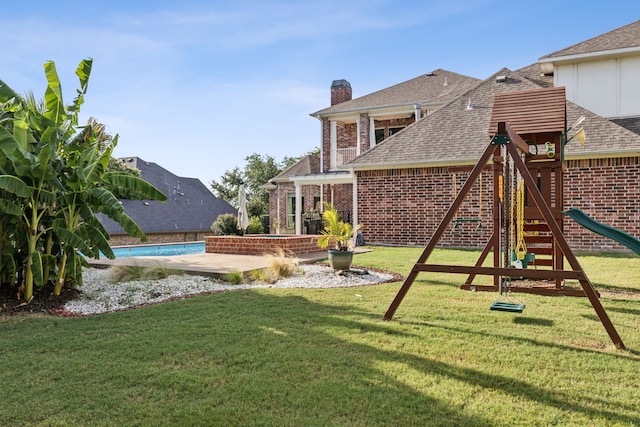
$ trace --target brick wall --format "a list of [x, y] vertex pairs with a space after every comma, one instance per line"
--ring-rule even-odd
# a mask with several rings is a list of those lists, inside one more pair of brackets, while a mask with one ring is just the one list
[[359, 118], [360, 124], [360, 132], [361, 136], [360, 141], [360, 153], [363, 153], [370, 149], [370, 119], [368, 114], [361, 114]]
[[205, 242], [206, 253], [217, 253], [247, 255], [258, 255], [274, 253], [276, 249], [280, 248], [288, 252], [298, 255], [321, 251], [317, 244], [318, 235], [275, 237], [256, 235], [248, 236], [206, 236]]
[[[582, 210], [597, 221], [620, 229], [640, 239], [640, 158], [636, 157], [622, 158], [573, 160], [567, 162], [567, 172], [565, 172], [565, 204], [566, 208], [574, 207]], [[565, 222], [565, 229], [571, 247], [596, 251], [612, 251], [627, 250], [624, 246], [604, 237], [591, 232], [581, 227], [569, 218]]]
[[353, 184], [336, 184], [334, 185], [324, 185], [324, 191], [323, 200], [327, 202], [332, 202], [332, 192], [333, 194], [333, 204], [337, 211], [347, 211], [351, 212], [353, 209]]
[[[470, 172], [452, 172], [447, 168], [412, 168], [375, 171], [358, 171], [358, 222], [364, 225], [363, 233], [366, 243], [378, 243], [398, 245], [412, 245], [425, 246], [454, 199], [454, 173], [456, 186], [459, 192]], [[484, 171], [482, 182], [482, 213], [479, 212], [479, 200], [480, 182], [476, 183], [459, 210], [458, 217], [463, 218], [481, 217], [486, 229], [491, 227], [492, 178], [489, 171]], [[483, 245], [487, 237], [476, 236], [477, 223], [463, 223], [458, 237], [451, 234], [451, 225], [440, 242], [443, 246], [476, 247]]]
[[[453, 201], [454, 173], [459, 191], [470, 172], [460, 172], [453, 168], [412, 168], [358, 172], [358, 221], [364, 225], [363, 234], [367, 243], [425, 246]], [[565, 208], [573, 207], [581, 209], [598, 221], [618, 228], [640, 239], [640, 157], [629, 158], [581, 160], [567, 161], [565, 176]], [[474, 223], [463, 223], [461, 236], [453, 236], [449, 227], [440, 242], [441, 246], [462, 247], [483, 247], [492, 227], [491, 216], [493, 186], [491, 173], [487, 170], [483, 172], [482, 211], [482, 221], [486, 228], [484, 236], [476, 236]], [[598, 251], [621, 251], [627, 249], [613, 241], [589, 231], [567, 218], [564, 222], [565, 234], [572, 248], [577, 250]], [[479, 196], [480, 184], [476, 183], [457, 214], [459, 218], [477, 217], [479, 213]]]

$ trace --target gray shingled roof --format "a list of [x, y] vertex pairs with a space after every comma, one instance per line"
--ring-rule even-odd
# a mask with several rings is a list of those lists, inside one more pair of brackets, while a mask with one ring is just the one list
[[554, 79], [553, 75], [548, 75], [542, 74], [541, 68], [539, 63], [535, 63], [519, 69], [515, 72], [525, 77], [529, 80], [543, 88], [549, 88], [554, 87]]
[[[129, 200], [122, 200], [125, 213], [131, 217], [142, 229], [146, 233], [199, 232], [210, 231], [211, 225], [220, 214], [229, 213], [236, 214], [237, 210], [227, 202], [214, 196], [199, 179], [179, 177], [165, 169], [155, 163], [145, 161], [137, 157], [124, 159], [126, 164], [140, 170], [141, 177], [164, 193], [169, 199], [165, 202]], [[124, 234], [122, 228], [116, 223], [100, 213], [98, 217], [110, 234]]]
[[318, 155], [308, 155], [281, 173], [270, 180], [270, 182], [289, 182], [290, 177], [307, 175], [320, 173], [320, 159]]
[[[481, 155], [489, 142], [488, 128], [495, 93], [501, 92], [537, 89], [541, 87], [519, 74], [504, 68], [433, 113], [401, 131], [355, 159], [346, 166], [356, 169], [386, 169], [398, 167], [406, 167], [474, 164]], [[567, 144], [566, 152], [567, 156], [596, 156], [615, 151], [640, 152], [640, 136], [572, 103], [567, 101], [567, 120], [569, 125], [582, 115], [588, 119], [583, 122], [588, 143], [583, 147], [578, 143]], [[500, 83], [496, 82], [496, 76], [506, 75], [507, 80]], [[466, 109], [470, 100], [473, 107], [471, 110]]]
[[[439, 69], [432, 72], [361, 97], [335, 105], [311, 114], [313, 116], [324, 115], [335, 113], [372, 109], [388, 106], [394, 106], [420, 104], [422, 105], [444, 103], [463, 92], [480, 81], [479, 79], [451, 72], [446, 70]], [[445, 77], [447, 85], [445, 87]]]
[[629, 24], [563, 49], [541, 57], [540, 59], [545, 59], [590, 53], [629, 48], [640, 47], [640, 20]]

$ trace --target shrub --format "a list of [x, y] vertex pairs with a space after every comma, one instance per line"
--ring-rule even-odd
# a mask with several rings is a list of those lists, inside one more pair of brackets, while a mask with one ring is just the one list
[[244, 277], [242, 272], [236, 271], [234, 271], [229, 273], [224, 276], [224, 280], [232, 284], [241, 284], [243, 280]]
[[154, 266], [130, 265], [115, 265], [109, 268], [110, 278], [112, 282], [124, 282], [142, 280], [157, 280], [166, 278], [171, 275], [180, 274], [180, 272], [176, 270], [170, 269], [160, 265]]
[[246, 230], [246, 234], [263, 234], [264, 230], [260, 217], [255, 216], [250, 218], [250, 221], [248, 226]]
[[266, 269], [262, 270], [261, 278], [268, 283], [273, 283], [280, 279], [293, 276], [296, 272], [300, 272], [299, 261], [292, 252], [278, 248], [272, 254], [267, 254], [269, 265]]
[[220, 214], [217, 218], [212, 224], [211, 229], [215, 235], [243, 235], [242, 230], [238, 229], [238, 223], [236, 215], [232, 214]]

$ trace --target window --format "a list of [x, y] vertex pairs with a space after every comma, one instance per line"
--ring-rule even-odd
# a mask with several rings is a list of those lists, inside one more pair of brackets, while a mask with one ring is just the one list
[[405, 128], [403, 127], [392, 127], [394, 128], [389, 128], [389, 136], [391, 136], [397, 133], [403, 129]]
[[376, 144], [380, 143], [381, 142], [385, 139], [404, 129], [404, 126], [400, 127], [380, 128], [375, 129], [375, 138]]

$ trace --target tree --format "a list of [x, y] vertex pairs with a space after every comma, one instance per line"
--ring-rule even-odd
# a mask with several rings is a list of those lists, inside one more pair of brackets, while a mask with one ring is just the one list
[[106, 137], [103, 125], [91, 120], [85, 127], [78, 127], [78, 116], [88, 85], [93, 60], [81, 60], [76, 72], [81, 85], [71, 105], [64, 105], [60, 83], [53, 60], [44, 65], [47, 82], [43, 103], [35, 102], [32, 96], [24, 99], [0, 80], [0, 204], [3, 214], [0, 223], [0, 255], [3, 284], [18, 285], [24, 300], [28, 302], [32, 299], [34, 285], [40, 286], [47, 282], [50, 273], [56, 274], [54, 293], [58, 294], [65, 283], [81, 284], [81, 267], [87, 263], [80, 254], [97, 258], [100, 252], [113, 257], [106, 232], [94, 214], [101, 211], [120, 224], [131, 235], [145, 240], [144, 233], [124, 211], [117, 198], [166, 200], [166, 196], [142, 179], [132, 174], [106, 170], [118, 137]]
[[[238, 166], [231, 170], [227, 170], [222, 176], [220, 182], [212, 181], [210, 185], [215, 195], [227, 201], [237, 208], [238, 204], [237, 196], [240, 185], [245, 185], [247, 197], [247, 208], [250, 217], [258, 217], [268, 214], [269, 210], [269, 196], [268, 191], [260, 187], [279, 174], [299, 161], [303, 157], [291, 157], [285, 156], [283, 160], [279, 162], [275, 160], [272, 156], [255, 153], [245, 158], [246, 163], [242, 171]], [[320, 153], [318, 148], [308, 154]]]

